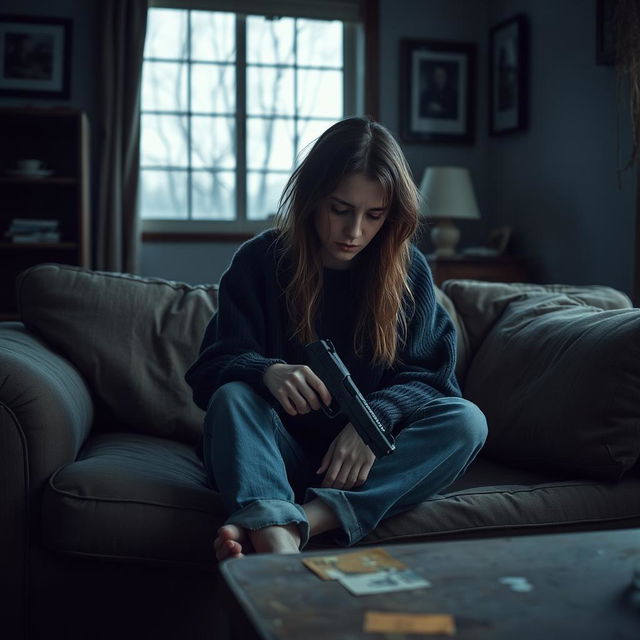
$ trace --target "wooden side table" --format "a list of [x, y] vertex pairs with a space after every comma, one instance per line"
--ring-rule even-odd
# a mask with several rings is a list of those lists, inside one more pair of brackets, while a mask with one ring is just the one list
[[526, 262], [523, 258], [512, 256], [482, 257], [461, 256], [440, 258], [427, 257], [433, 273], [435, 283], [438, 287], [447, 279], [469, 279], [499, 282], [526, 282], [528, 278]]

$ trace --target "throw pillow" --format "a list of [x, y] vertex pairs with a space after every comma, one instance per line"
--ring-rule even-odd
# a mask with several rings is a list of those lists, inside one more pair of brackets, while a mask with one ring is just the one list
[[623, 293], [610, 287], [601, 285], [585, 285], [579, 286], [556, 284], [543, 285], [524, 283], [503, 283], [469, 280], [448, 280], [442, 286], [444, 293], [450, 298], [467, 330], [468, 336], [468, 348], [473, 355], [504, 310], [512, 301], [550, 293], [558, 293], [566, 295], [580, 302], [602, 309], [620, 309], [633, 307], [630, 299]]
[[203, 412], [193, 404], [191, 390], [182, 377], [196, 357], [205, 328], [217, 305], [217, 287], [213, 285], [192, 286], [182, 283], [125, 274], [93, 271], [64, 265], [44, 264], [30, 268], [18, 277], [18, 302], [22, 321], [28, 328], [41, 336], [56, 351], [73, 363], [87, 380], [94, 394], [128, 430], [195, 443], [202, 431]]
[[502, 462], [536, 470], [551, 469], [601, 479], [618, 479], [640, 458], [640, 309], [601, 310], [564, 295], [551, 293], [510, 302], [482, 344], [469, 367], [463, 394], [482, 409], [488, 419], [489, 433], [484, 452]]

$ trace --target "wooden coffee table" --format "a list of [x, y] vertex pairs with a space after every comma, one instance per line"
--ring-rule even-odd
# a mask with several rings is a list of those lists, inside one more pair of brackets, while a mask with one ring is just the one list
[[[301, 563], [301, 557], [332, 555], [353, 551], [357, 548], [290, 555], [260, 554], [222, 562], [220, 568], [235, 637], [242, 639], [320, 640], [382, 638], [384, 634], [365, 633], [362, 628], [365, 611], [450, 614], [455, 618], [456, 638], [503, 640], [640, 640], [640, 591], [633, 588], [634, 569], [640, 568], [640, 530], [623, 530], [380, 546], [431, 582], [432, 587], [377, 595], [353, 596], [337, 581], [322, 581]], [[524, 577], [532, 588], [528, 591], [516, 591], [499, 579], [506, 577]], [[446, 636], [395, 634], [386, 637], [412, 639], [442, 637]]]

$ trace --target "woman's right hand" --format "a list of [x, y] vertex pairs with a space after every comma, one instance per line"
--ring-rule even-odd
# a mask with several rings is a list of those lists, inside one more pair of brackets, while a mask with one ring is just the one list
[[288, 414], [293, 416], [308, 413], [312, 410], [319, 410], [323, 401], [327, 407], [331, 404], [332, 398], [327, 388], [320, 378], [307, 365], [292, 365], [281, 363], [276, 363], [268, 368], [263, 375], [263, 381], [273, 395], [277, 399]]

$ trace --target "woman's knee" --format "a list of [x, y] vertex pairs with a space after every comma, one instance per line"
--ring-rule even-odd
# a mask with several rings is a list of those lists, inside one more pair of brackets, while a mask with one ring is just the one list
[[469, 445], [473, 450], [478, 449], [485, 443], [488, 433], [488, 428], [486, 418], [477, 405], [463, 398], [452, 398], [451, 409], [455, 418], [454, 423], [457, 429], [459, 438]]
[[242, 407], [246, 408], [254, 401], [257, 395], [249, 385], [243, 382], [238, 381], [234, 381], [222, 385], [213, 393], [209, 401], [207, 408], [204, 422], [205, 426], [205, 431], [223, 419], [227, 421], [230, 416], [237, 412], [238, 409]]
[[232, 405], [238, 403], [244, 403], [247, 399], [256, 395], [252, 388], [246, 382], [237, 381], [233, 381], [221, 385], [212, 395], [209, 401], [207, 409], [207, 413], [224, 406]]

